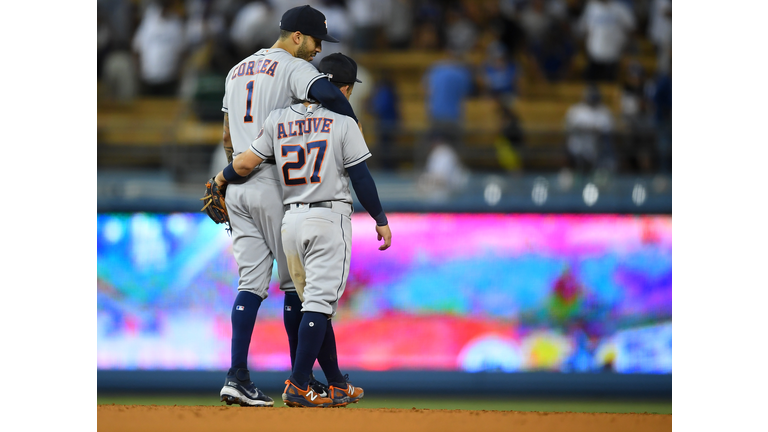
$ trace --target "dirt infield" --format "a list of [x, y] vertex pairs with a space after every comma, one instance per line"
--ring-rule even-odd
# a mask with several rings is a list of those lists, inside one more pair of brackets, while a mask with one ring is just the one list
[[186, 432], [240, 430], [245, 426], [247, 430], [270, 431], [282, 431], [294, 429], [313, 430], [323, 425], [367, 432], [454, 431], [513, 431], [517, 432], [562, 431], [579, 432], [621, 431], [625, 432], [672, 431], [672, 416], [659, 414], [561, 413], [506, 411], [433, 410], [421, 409], [307, 409], [280, 407], [274, 408], [254, 408], [197, 406], [115, 405], [97, 405], [97, 424], [99, 432], [142, 431], [181, 431]]

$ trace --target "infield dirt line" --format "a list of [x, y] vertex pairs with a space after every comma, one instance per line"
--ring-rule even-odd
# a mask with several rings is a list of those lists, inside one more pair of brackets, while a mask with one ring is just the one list
[[293, 429], [314, 429], [323, 427], [359, 430], [368, 432], [453, 431], [510, 431], [521, 432], [560, 431], [581, 432], [621, 431], [625, 432], [672, 431], [672, 415], [658, 414], [580, 413], [564, 412], [480, 411], [411, 409], [307, 409], [282, 407], [258, 408], [197, 406], [119, 405], [98, 405], [97, 412], [98, 432], [144, 431], [180, 431], [187, 432], [233, 430], [245, 427], [261, 431], [283, 431]]

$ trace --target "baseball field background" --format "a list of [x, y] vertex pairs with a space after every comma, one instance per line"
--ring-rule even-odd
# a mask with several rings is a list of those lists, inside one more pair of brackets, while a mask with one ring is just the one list
[[[334, 322], [342, 370], [386, 371], [411, 370], [471, 372], [496, 371], [509, 372], [544, 371], [586, 373], [602, 372], [672, 374], [672, 255], [671, 216], [448, 214], [394, 214], [389, 217], [402, 239], [390, 254], [378, 251], [365, 214], [353, 217], [353, 240], [350, 276]], [[134, 214], [98, 215], [97, 363], [100, 370], [226, 370], [229, 366], [229, 309], [236, 293], [237, 272], [228, 235], [202, 214]], [[286, 371], [291, 368], [282, 321], [282, 300], [275, 266], [269, 296], [260, 309], [252, 342], [250, 367], [251, 371]]]
[[[351, 415], [422, 414], [403, 425], [401, 415], [390, 420], [402, 430], [427, 430], [454, 410], [481, 412], [515, 412], [519, 416], [548, 412], [564, 417], [560, 422], [579, 424], [573, 413], [602, 413], [605, 417], [585, 423], [588, 431], [618, 423], [629, 430], [643, 430], [643, 420], [667, 431], [672, 422], [672, 224], [670, 215], [443, 213], [392, 213], [389, 222], [399, 228], [390, 254], [380, 252], [365, 215], [354, 214], [350, 278], [333, 325], [337, 334], [340, 368], [367, 391], [364, 400], [350, 408]], [[218, 422], [216, 407], [236, 411], [218, 400], [218, 391], [229, 363], [229, 311], [238, 281], [230, 240], [224, 230], [199, 213], [129, 213], [99, 213], [97, 220], [98, 255], [97, 346], [99, 423], [107, 430], [120, 430], [121, 417], [134, 422], [148, 417], [141, 407], [153, 407], [157, 416], [165, 410], [193, 409], [199, 422]], [[268, 298], [261, 307], [249, 356], [253, 380], [282, 407], [280, 392], [290, 366], [282, 320], [282, 295], [277, 286], [275, 268]], [[501, 425], [540, 425], [541, 419], [501, 418]], [[175, 423], [176, 431], [188, 425]], [[265, 422], [262, 414], [250, 414]]]

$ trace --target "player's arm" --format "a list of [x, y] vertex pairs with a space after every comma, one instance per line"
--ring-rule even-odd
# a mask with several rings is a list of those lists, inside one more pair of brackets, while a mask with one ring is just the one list
[[376, 186], [365, 161], [363, 161], [355, 165], [346, 168], [349, 177], [358, 199], [361, 204], [376, 222], [376, 229], [378, 236], [378, 240], [384, 240], [385, 243], [379, 247], [379, 250], [385, 250], [391, 246], [391, 233], [386, 215], [382, 207], [378, 194]]
[[230, 164], [217, 174], [215, 178], [217, 184], [221, 187], [233, 181], [241, 180], [248, 176], [254, 168], [260, 164], [263, 160], [262, 158], [251, 151], [245, 151], [234, 158]]
[[349, 116], [359, 123], [350, 103], [338, 87], [332, 83], [327, 79], [317, 79], [310, 87], [308, 94], [311, 99], [317, 101], [330, 110], [342, 115]]
[[230, 133], [228, 113], [224, 113], [223, 128], [223, 147], [225, 151], [228, 162], [231, 163], [233, 162], [233, 146]]
[[[270, 132], [272, 123], [271, 120], [271, 114], [266, 120], [259, 134], [249, 148], [249, 150], [239, 154], [233, 159], [231, 163], [216, 175], [215, 180], [217, 184], [221, 187], [231, 182], [242, 180], [252, 172], [252, 170], [266, 159], [273, 154], [265, 154], [264, 151], [268, 152], [272, 145], [272, 137]], [[256, 150], [261, 148], [262, 151]]]

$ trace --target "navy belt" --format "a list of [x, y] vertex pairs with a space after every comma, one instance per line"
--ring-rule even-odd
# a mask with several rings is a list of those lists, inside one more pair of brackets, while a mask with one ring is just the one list
[[[332, 208], [332, 201], [321, 201], [323, 202], [308, 203], [309, 207], [311, 208], [315, 207]], [[295, 204], [290, 204], [284, 205], [284, 211], [289, 211], [292, 205], [297, 205], [306, 204], [304, 203], [293, 203]]]

